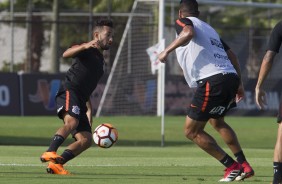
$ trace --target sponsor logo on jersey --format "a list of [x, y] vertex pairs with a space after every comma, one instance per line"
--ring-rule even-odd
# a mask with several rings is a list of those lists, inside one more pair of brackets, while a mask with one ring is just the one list
[[215, 52], [214, 57], [220, 59], [229, 60], [228, 56], [226, 55], [222, 55], [218, 53], [216, 53]]
[[212, 38], [210, 38], [211, 44], [219, 48], [224, 49], [223, 45], [219, 40]]
[[226, 108], [223, 106], [218, 106], [216, 107], [215, 107], [208, 113], [213, 114], [217, 114], [221, 115], [225, 110]]

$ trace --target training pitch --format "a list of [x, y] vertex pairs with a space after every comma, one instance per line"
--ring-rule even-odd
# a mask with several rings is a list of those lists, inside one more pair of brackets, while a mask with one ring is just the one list
[[[161, 148], [161, 127], [160, 118], [156, 117], [105, 117], [94, 119], [94, 127], [101, 123], [111, 123], [119, 130], [119, 139], [116, 145], [108, 149], [103, 149], [94, 145], [75, 159], [68, 162], [65, 168], [70, 171], [73, 175], [67, 176], [62, 176], [46, 174], [46, 164], [40, 163], [39, 157], [47, 148], [51, 138], [61, 123], [59, 119], [55, 117], [8, 117], [2, 116], [0, 119], [0, 183], [38, 184], [53, 183], [75, 184], [79, 183], [116, 184], [165, 184], [184, 183], [195, 184], [202, 183], [207, 184], [218, 183], [218, 181], [223, 175], [224, 167], [217, 161], [204, 152], [184, 137], [183, 132], [184, 117], [165, 117], [165, 145]], [[255, 171], [255, 176], [244, 181], [244, 183], [270, 183], [272, 179], [272, 161], [274, 144], [276, 140], [277, 126], [275, 117], [227, 117], [226, 120], [236, 132], [244, 152]], [[233, 155], [221, 140], [218, 134], [209, 125], [205, 128], [232, 157]], [[72, 141], [70, 137], [63, 146]], [[60, 153], [64, 150], [62, 148], [57, 151]]]

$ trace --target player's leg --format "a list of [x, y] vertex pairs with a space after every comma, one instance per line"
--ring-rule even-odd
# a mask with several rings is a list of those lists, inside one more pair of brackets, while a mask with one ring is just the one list
[[74, 142], [69, 145], [68, 146], [66, 150], [62, 153], [61, 157], [63, 158], [64, 162], [61, 163], [64, 164], [70, 160], [77, 156], [84, 151], [89, 148], [92, 144], [92, 132], [90, 124], [86, 114], [86, 112], [82, 111], [80, 118], [80, 121], [76, 129], [71, 132], [72, 135], [75, 140]]
[[79, 132], [74, 135], [76, 141], [68, 146], [61, 155], [61, 158], [60, 163], [49, 162], [48, 166], [47, 167], [47, 172], [51, 174], [67, 175], [71, 174], [65, 169], [64, 169], [63, 165], [70, 160], [74, 158], [87, 149], [92, 145], [92, 134], [88, 132], [84, 131], [85, 132]]
[[281, 184], [282, 182], [282, 125], [281, 120], [279, 123], [277, 135], [277, 138], [274, 151], [273, 166], [274, 175], [273, 176], [273, 184]]
[[43, 153], [40, 158], [41, 161], [44, 162], [53, 161], [51, 162], [57, 163], [61, 162], [62, 157], [56, 154], [56, 153], [58, 149], [71, 132], [72, 131], [77, 127], [79, 122], [78, 121], [77, 119], [71, 116], [66, 112], [64, 112], [62, 116], [63, 116], [64, 121], [64, 125], [58, 129], [53, 138], [51, 141], [50, 145], [46, 152]]
[[[47, 168], [47, 172], [57, 174], [69, 174], [69, 172], [63, 168], [63, 165], [70, 160], [74, 158], [87, 149], [92, 145], [92, 134], [91, 127], [89, 123], [89, 121], [84, 111], [82, 111], [82, 115], [80, 116], [80, 120], [78, 126], [76, 126], [75, 130], [72, 130], [71, 133], [72, 134], [75, 141], [68, 146], [61, 155], [61, 159], [56, 163], [55, 164], [51, 162], [49, 164]], [[66, 115], [65, 119], [65, 121], [67, 117]], [[59, 168], [61, 169], [56, 169]]]
[[[63, 165], [66, 161], [66, 157], [69, 160], [73, 158], [71, 153], [66, 155], [68, 155], [68, 157], [65, 156], [67, 152], [63, 155], [60, 156], [56, 154], [59, 147], [73, 130], [77, 128], [78, 123], [79, 123], [77, 119], [71, 116], [65, 112], [63, 116], [64, 121], [64, 125], [60, 128], [58, 130], [55, 135], [53, 140], [52, 140], [50, 145], [48, 149], [41, 157], [41, 161], [52, 161], [48, 163], [47, 169], [47, 173], [54, 174], [65, 175], [69, 175], [70, 173], [66, 170], [64, 169]], [[52, 156], [52, 158], [49, 157], [53, 152], [55, 155]]]
[[220, 148], [216, 142], [213, 137], [211, 137], [208, 133], [204, 131], [204, 128], [206, 124], [206, 122], [202, 121], [197, 121], [192, 119], [187, 116], [184, 128], [184, 132], [186, 137], [195, 143], [202, 149], [209, 154], [218, 160], [222, 159], [225, 155], [226, 153]]
[[237, 153], [241, 151], [241, 147], [238, 141], [237, 136], [233, 129], [225, 122], [223, 117], [216, 119], [211, 118], [209, 121], [209, 122], [212, 126], [220, 135], [224, 141], [226, 143], [233, 153]]
[[74, 135], [76, 141], [69, 145], [68, 145], [67, 149], [63, 152], [61, 156], [64, 158], [64, 162], [63, 164], [75, 157], [79, 155], [81, 153], [87, 149], [91, 147], [92, 143], [92, 135], [91, 133], [87, 131], [82, 131], [84, 132], [79, 132]]
[[59, 128], [52, 139], [49, 147], [46, 152], [45, 152], [41, 155], [40, 160], [43, 162], [49, 162], [47, 161], [57, 162], [56, 160], [61, 158], [56, 154], [56, 153], [58, 149], [68, 136], [71, 132], [73, 130], [77, 127], [79, 122], [78, 123], [79, 116], [76, 112], [76, 111], [69, 107], [77, 107], [79, 108], [77, 104], [80, 104], [80, 101], [75, 92], [65, 89], [61, 87], [58, 92], [55, 99], [56, 100], [57, 110], [57, 114], [59, 118], [63, 120], [64, 124], [63, 126]]
[[186, 120], [184, 127], [184, 132], [186, 137], [191, 140], [195, 143], [202, 149], [213, 157], [219, 161], [226, 167], [226, 171], [224, 177], [219, 181], [225, 182], [229, 182], [234, 180], [241, 172], [241, 166], [224, 151], [217, 143], [214, 138], [204, 131], [204, 128], [206, 124], [206, 122], [202, 121], [197, 121], [192, 119], [188, 116], [187, 115]]
[[93, 141], [92, 136], [92, 131], [89, 119], [86, 114], [86, 109], [81, 110], [80, 121], [78, 125], [75, 130], [71, 132], [72, 135], [75, 140], [76, 141], [71, 144], [70, 144], [61, 156], [64, 158], [65, 158], [65, 162], [66, 162], [71, 159], [73, 159], [68, 156], [70, 154], [72, 154], [74, 157], [77, 156], [82, 152], [87, 149], [91, 146]]
[[[238, 163], [231, 157], [223, 151], [212, 137], [206, 133], [203, 129], [207, 121], [211, 118], [218, 118], [223, 117], [230, 108], [233, 101], [234, 101], [239, 84], [239, 77], [235, 74], [219, 74], [203, 79], [197, 82], [198, 86], [193, 98], [190, 106], [187, 113], [188, 117], [186, 120], [186, 135], [188, 135], [188, 138], [195, 142], [203, 149], [219, 161], [226, 167], [224, 177], [219, 181], [224, 182], [229, 182], [234, 180], [241, 173], [242, 169], [241, 165]], [[189, 120], [190, 118], [197, 121], [197, 123], [205, 121], [205, 124], [197, 125], [196, 124], [197, 128], [194, 128], [193, 121]]]
[[210, 119], [209, 122], [213, 127], [221, 136], [224, 141], [228, 146], [236, 158], [238, 162], [239, 163], [240, 163], [243, 168], [243, 171], [240, 176], [239, 176], [235, 179], [239, 181], [250, 177], [254, 175], [254, 171], [250, 165], [247, 161], [245, 156], [242, 150], [240, 145], [236, 134], [234, 130], [225, 122], [224, 117], [221, 117], [217, 119]]

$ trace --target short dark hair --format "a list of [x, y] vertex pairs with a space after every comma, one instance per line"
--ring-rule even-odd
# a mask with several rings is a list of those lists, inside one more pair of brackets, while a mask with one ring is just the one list
[[98, 27], [107, 26], [113, 28], [113, 21], [110, 19], [100, 18], [102, 19], [98, 19], [95, 23], [94, 27]]
[[195, 0], [181, 0], [180, 3], [180, 10], [181, 10], [193, 15], [198, 15], [199, 13], [198, 6], [198, 2]]

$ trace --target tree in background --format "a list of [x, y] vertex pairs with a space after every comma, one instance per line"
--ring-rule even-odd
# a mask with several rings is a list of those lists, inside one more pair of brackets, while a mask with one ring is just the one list
[[[40, 69], [43, 51], [46, 48], [50, 46], [50, 35], [52, 24], [58, 24], [59, 29], [58, 34], [58, 42], [59, 42], [57, 50], [59, 56], [61, 55], [62, 51], [73, 44], [78, 44], [89, 38], [89, 34], [84, 34], [89, 31], [89, 26], [92, 25], [95, 20], [94, 18], [90, 19], [89, 16], [91, 10], [94, 17], [96, 13], [107, 13], [105, 14], [113, 19], [119, 20], [117, 25], [116, 23], [117, 30], [115, 36], [114, 46], [118, 46], [118, 38], [121, 37], [127, 18], [111, 17], [111, 12], [129, 12], [133, 3], [133, 0], [92, 0], [92, 9], [89, 5], [90, 1], [70, 0], [58, 0], [58, 8], [60, 13], [65, 12], [72, 13], [70, 12], [82, 13], [86, 13], [85, 17], [82, 16], [78, 17], [61, 17], [57, 20], [53, 20], [48, 16], [38, 15], [34, 15], [35, 12], [52, 12], [53, 1], [47, 0], [18, 0], [14, 2], [14, 12], [27, 12], [27, 17], [15, 17], [14, 19], [16, 27], [23, 27], [27, 29], [26, 55], [21, 66], [16, 68], [24, 71], [25, 72], [40, 72]], [[10, 12], [10, 1], [8, 0], [0, 3], [0, 10]], [[6, 62], [4, 68], [10, 65]], [[114, 57], [113, 53], [110, 57]], [[57, 62], [59, 62], [59, 58], [57, 58]], [[5, 18], [9, 20], [9, 17]], [[6, 23], [10, 23], [8, 20]]]

